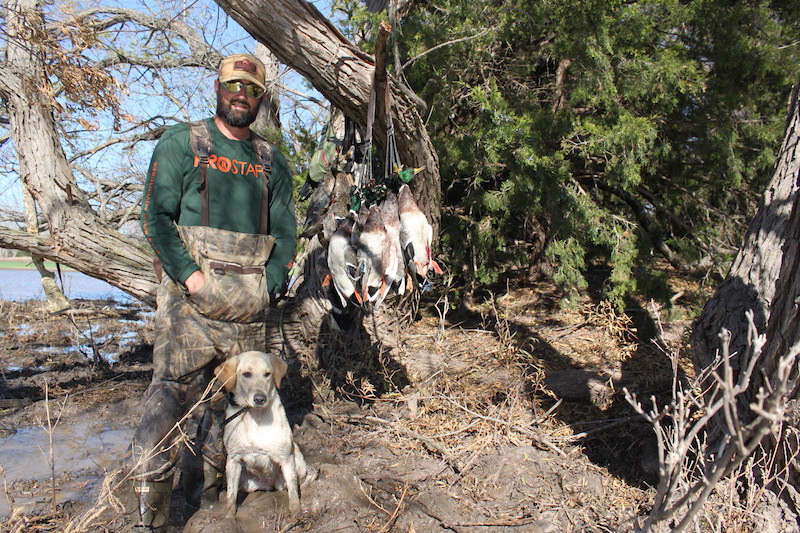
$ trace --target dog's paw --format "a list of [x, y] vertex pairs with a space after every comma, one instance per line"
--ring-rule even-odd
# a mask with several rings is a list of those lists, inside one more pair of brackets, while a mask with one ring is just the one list
[[318, 479], [320, 472], [316, 467], [307, 464], [306, 468], [306, 472], [301, 482], [301, 485], [304, 485], [311, 481], [314, 481]]

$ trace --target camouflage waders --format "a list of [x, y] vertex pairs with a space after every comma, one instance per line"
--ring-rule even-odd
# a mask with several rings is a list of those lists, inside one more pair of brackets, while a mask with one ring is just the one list
[[[133, 438], [134, 486], [138, 496], [142, 525], [155, 529], [166, 523], [173, 476], [183, 448], [179, 440], [181, 433], [176, 426], [200, 397], [213, 374], [213, 368], [229, 357], [248, 350], [265, 350], [266, 338], [265, 316], [270, 302], [264, 270], [275, 240], [269, 235], [245, 234], [201, 226], [178, 226], [178, 230], [188, 250], [205, 275], [205, 284], [191, 296], [175, 281], [165, 276], [158, 290], [153, 357], [153, 379], [145, 394], [144, 414]], [[209, 408], [201, 422], [193, 452], [202, 451], [206, 484], [221, 479], [222, 455], [220, 412]], [[201, 494], [186, 494], [188, 503], [198, 506]], [[197, 481], [197, 472], [187, 473]], [[198, 493], [202, 487], [191, 488]]]

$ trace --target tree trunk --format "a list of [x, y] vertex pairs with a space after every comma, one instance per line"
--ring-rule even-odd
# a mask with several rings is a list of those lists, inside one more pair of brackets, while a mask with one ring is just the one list
[[0, 89], [8, 105], [11, 131], [19, 161], [18, 170], [24, 185], [34, 198], [48, 222], [49, 234], [25, 238], [10, 230], [0, 230], [0, 246], [31, 251], [24, 243], [32, 243], [41, 256], [73, 267], [89, 275], [102, 279], [144, 301], [153, 304], [156, 281], [151, 268], [151, 254], [144, 242], [124, 236], [97, 217], [76, 182], [57, 135], [51, 102], [52, 91], [45, 75], [46, 70], [43, 54], [31, 32], [43, 24], [37, 0], [5, 3], [8, 36], [6, 66], [0, 70]]
[[[70, 308], [70, 304], [60, 287], [56, 284], [54, 274], [45, 268], [43, 259], [39, 254], [32, 253], [31, 258], [34, 265], [40, 275], [43, 291], [49, 307], [52, 313], [58, 313], [66, 310]], [[29, 232], [33, 234], [39, 234], [39, 226], [35, 200], [23, 185], [23, 197], [25, 206], [26, 220], [26, 225]]]
[[[800, 176], [800, 105], [798, 84], [792, 93], [785, 136], [773, 176], [730, 272], [696, 322], [692, 337], [694, 362], [698, 371], [711, 365], [719, 348], [718, 334], [723, 327], [731, 332], [730, 354], [742, 353], [747, 345], [745, 311], [752, 308], [758, 331], [766, 334], [766, 343], [762, 351], [759, 369], [748, 392], [750, 396], [741, 399], [743, 405], [753, 402], [760, 387], [770, 391], [779, 359], [789, 352], [800, 339], [800, 318], [797, 311], [800, 292], [800, 197], [797, 193]], [[772, 479], [776, 490], [792, 500], [796, 512], [800, 507], [800, 494], [796, 489], [800, 480], [800, 462], [796, 459], [800, 446], [800, 409], [798, 403], [800, 388], [797, 367], [791, 372], [787, 398], [787, 418], [778, 437], [777, 423], [774, 439], [764, 444], [764, 455], [770, 459], [762, 462], [770, 470], [758, 473], [766, 480]], [[721, 414], [709, 436], [710, 448], [725, 432], [726, 423]], [[740, 416], [746, 423], [746, 409], [740, 409]]]
[[280, 96], [278, 91], [277, 82], [279, 80], [278, 61], [269, 49], [259, 42], [253, 54], [264, 63], [266, 70], [267, 89], [266, 96], [263, 101], [256, 119], [252, 127], [255, 131], [262, 134], [265, 132], [271, 135], [277, 134], [281, 130], [280, 111]]
[[[767, 343], [764, 348], [763, 362], [758, 384], [766, 389], [770, 389], [770, 381], [775, 374], [780, 358], [799, 346], [800, 340], [800, 316], [798, 312], [800, 300], [800, 194], [794, 194], [791, 212], [786, 223], [786, 234], [782, 249], [782, 259], [775, 286], [774, 297], [771, 301], [766, 331]], [[770, 443], [775, 454], [774, 471], [780, 473], [776, 478], [776, 488], [790, 498], [797, 512], [800, 508], [800, 458], [800, 377], [796, 364], [790, 374], [787, 399], [787, 418], [779, 439]], [[800, 180], [800, 106], [796, 87], [790, 111], [791, 122], [783, 145], [791, 147], [780, 161], [780, 165], [795, 181]]]
[[782, 271], [782, 265], [788, 233], [791, 227], [790, 216], [794, 199], [798, 190], [798, 176], [800, 169], [800, 117], [798, 113], [798, 86], [793, 90], [790, 102], [786, 131], [773, 176], [764, 193], [756, 215], [749, 227], [743, 243], [726, 278], [720, 285], [694, 326], [692, 336], [693, 357], [697, 368], [705, 368], [713, 361], [720, 348], [718, 335], [723, 327], [732, 333], [730, 353], [740, 353], [746, 345], [747, 323], [744, 312], [751, 309], [754, 313], [755, 323], [760, 332], [764, 332], [769, 321], [777, 281]]

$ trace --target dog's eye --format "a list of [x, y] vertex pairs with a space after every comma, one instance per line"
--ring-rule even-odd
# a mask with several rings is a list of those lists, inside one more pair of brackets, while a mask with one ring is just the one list
[[252, 377], [252, 373], [249, 371], [247, 371], [243, 373], [242, 376], [246, 378], [250, 378]]
[[271, 372], [265, 372], [264, 375], [265, 378], [269, 378], [271, 376]]

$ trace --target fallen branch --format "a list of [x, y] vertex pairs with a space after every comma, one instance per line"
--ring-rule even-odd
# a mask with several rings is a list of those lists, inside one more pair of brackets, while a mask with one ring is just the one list
[[447, 400], [466, 412], [480, 419], [507, 426], [508, 427], [531, 438], [535, 441], [543, 445], [555, 453], [561, 456], [566, 456], [565, 452], [560, 449], [553, 443], [543, 436], [527, 428], [508, 421], [479, 414], [462, 405], [448, 397], [443, 396], [439, 396], [440, 399]]
[[350, 414], [336, 414], [330, 413], [325, 415], [332, 418], [341, 419], [348, 421], [361, 421], [386, 425], [410, 438], [420, 441], [433, 452], [439, 455], [457, 473], [461, 470], [461, 466], [459, 462], [451, 456], [453, 455], [443, 447], [429, 438], [419, 434], [409, 429], [399, 425], [395, 422], [370, 415]]

